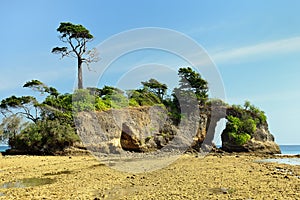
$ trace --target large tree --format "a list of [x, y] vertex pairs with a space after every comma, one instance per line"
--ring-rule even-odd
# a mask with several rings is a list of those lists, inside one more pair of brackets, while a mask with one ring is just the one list
[[61, 41], [69, 45], [69, 48], [65, 46], [63, 47], [56, 47], [52, 49], [52, 53], [61, 54], [63, 58], [64, 57], [66, 56], [73, 57], [77, 59], [78, 77], [78, 89], [83, 89], [82, 66], [83, 63], [87, 64], [87, 65], [92, 62], [97, 62], [98, 60], [98, 56], [97, 52], [95, 48], [91, 50], [87, 50], [87, 43], [91, 41], [93, 39], [93, 35], [83, 26], [79, 24], [76, 25], [69, 22], [61, 22], [59, 28], [58, 26], [57, 31], [61, 34], [59, 37]]
[[196, 98], [200, 104], [202, 104], [207, 100], [208, 96], [208, 82], [204, 79], [202, 78], [200, 74], [193, 70], [192, 68], [188, 67], [186, 68], [180, 68], [178, 72], [178, 74], [180, 78], [179, 83], [179, 87], [178, 89], [185, 92], [189, 91], [195, 94], [196, 96]]
[[159, 82], [155, 79], [151, 78], [149, 81], [143, 82], [142, 83], [145, 88], [149, 88], [149, 90], [155, 94], [162, 100], [164, 96], [166, 93], [167, 89], [168, 89], [166, 84], [163, 84]]

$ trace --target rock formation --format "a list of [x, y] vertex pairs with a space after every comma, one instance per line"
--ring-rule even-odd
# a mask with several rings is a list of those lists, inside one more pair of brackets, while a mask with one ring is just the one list
[[[211, 107], [204, 112], [189, 115], [186, 119], [182, 119], [179, 124], [175, 124], [169, 116], [168, 111], [164, 108], [157, 105], [152, 107], [139, 107], [119, 109], [112, 109], [107, 111], [97, 112], [81, 112], [76, 118], [76, 124], [78, 133], [87, 149], [93, 152], [110, 153], [120, 153], [124, 151], [144, 152], [153, 151], [160, 149], [161, 151], [179, 148], [185, 150], [192, 146], [199, 151], [206, 149], [212, 146], [212, 141], [214, 137], [215, 128], [219, 120], [229, 115], [237, 115], [234, 110], [229, 107]], [[269, 132], [267, 123], [257, 127], [256, 132], [246, 144], [242, 145], [236, 145], [230, 142], [226, 135], [222, 134], [222, 147], [225, 151], [273, 153], [280, 153], [280, 149], [274, 141], [273, 135]]]
[[251, 135], [251, 139], [246, 143], [243, 145], [237, 145], [231, 142], [230, 141], [228, 135], [227, 135], [223, 133], [222, 136], [222, 149], [229, 152], [253, 152], [257, 153], [276, 154], [280, 154], [281, 152], [279, 146], [279, 145], [274, 142], [274, 137], [270, 132], [268, 128], [268, 124], [264, 124], [259, 126], [258, 125], [257, 129], [253, 135]]
[[150, 151], [162, 147], [177, 134], [176, 127], [167, 122], [167, 111], [163, 108], [159, 106], [154, 106], [152, 107], [141, 107], [118, 109], [113, 109], [101, 112], [81, 112], [76, 118], [76, 124], [78, 133], [86, 147], [91, 151], [106, 153], [119, 153], [123, 150], [138, 152]]
[[[251, 139], [244, 144], [242, 145], [238, 145], [231, 141], [227, 133], [224, 130], [221, 136], [222, 142], [222, 149], [228, 152], [251, 152], [269, 154], [279, 154], [282, 152], [281, 151], [278, 144], [276, 144], [274, 140], [274, 136], [270, 133], [267, 122], [260, 122], [257, 126], [255, 132], [251, 135]], [[226, 116], [230, 115], [239, 117], [240, 113], [239, 113], [234, 109], [232, 107], [228, 107], [226, 112]]]

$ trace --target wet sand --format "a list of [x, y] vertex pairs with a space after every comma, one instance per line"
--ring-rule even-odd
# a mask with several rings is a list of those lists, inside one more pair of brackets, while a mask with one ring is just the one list
[[[92, 156], [51, 156], [10, 156], [0, 157], [0, 199], [104, 199], [134, 199], [138, 200], [145, 199], [258, 199], [300, 199], [300, 166], [295, 166], [280, 164], [254, 162], [263, 158], [257, 156], [229, 154], [224, 156], [218, 155], [209, 155], [205, 157], [197, 157], [194, 155], [184, 155], [171, 164], [161, 169], [144, 173], [140, 173], [124, 172], [116, 170], [101, 163]], [[35, 183], [28, 184], [28, 180], [33, 180]], [[22, 184], [21, 180], [27, 180]]]

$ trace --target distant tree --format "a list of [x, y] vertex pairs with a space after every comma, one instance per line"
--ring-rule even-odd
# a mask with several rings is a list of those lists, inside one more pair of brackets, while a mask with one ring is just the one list
[[[24, 96], [20, 97], [12, 96], [2, 100], [0, 104], [1, 113], [6, 117], [7, 117], [14, 114], [17, 115], [21, 114], [22, 115], [26, 118], [36, 123], [39, 118], [38, 114], [38, 106], [39, 106], [38, 102], [34, 97], [30, 96]], [[7, 116], [7, 112], [9, 115]]]
[[122, 90], [115, 87], [110, 86], [106, 86], [106, 85], [101, 89], [99, 91], [99, 96], [104, 99], [108, 98], [109, 96], [117, 94], [122, 94], [123, 96], [124, 92], [123, 90], [122, 92]]
[[150, 81], [142, 82], [142, 83], [144, 87], [145, 88], [149, 88], [149, 90], [155, 94], [162, 100], [164, 96], [166, 93], [167, 89], [167, 85], [165, 84], [163, 84], [152, 78], [152, 79], [148, 80]]
[[52, 49], [52, 53], [61, 54], [63, 58], [64, 57], [66, 56], [73, 57], [77, 59], [78, 77], [78, 89], [83, 89], [82, 66], [83, 63], [87, 64], [88, 67], [89, 63], [96, 62], [98, 61], [98, 54], [95, 48], [91, 50], [87, 50], [87, 43], [91, 41], [93, 39], [93, 35], [83, 26], [78, 24], [78, 25], [73, 24], [69, 22], [61, 22], [59, 28], [58, 26], [57, 31], [61, 34], [59, 37], [61, 41], [69, 45], [69, 48], [64, 46], [65, 47], [56, 47]]
[[59, 94], [59, 93], [56, 88], [46, 86], [45, 84], [38, 80], [32, 80], [27, 82], [22, 86], [25, 87], [30, 88], [43, 94], [45, 93], [49, 93], [51, 95], [55, 96], [57, 98]]
[[179, 94], [188, 94], [192, 93], [195, 94], [196, 98], [200, 104], [204, 104], [208, 97], [208, 82], [202, 78], [200, 74], [196, 72], [192, 69], [192, 68], [189, 67], [185, 68], [180, 68], [178, 72], [179, 78], [180, 76], [179, 84], [179, 88], [175, 88], [174, 93]]
[[247, 111], [251, 106], [251, 105], [250, 101], [246, 100], [244, 104], [244, 107]]
[[144, 88], [143, 89], [131, 90], [126, 91], [127, 95], [129, 99], [129, 105], [132, 106], [137, 106], [135, 105], [144, 106], [152, 106], [157, 104], [161, 104], [162, 102], [160, 98], [155, 94], [151, 92]]

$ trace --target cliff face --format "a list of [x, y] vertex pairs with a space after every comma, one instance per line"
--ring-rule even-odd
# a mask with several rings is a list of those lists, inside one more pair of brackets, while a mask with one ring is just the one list
[[[200, 113], [188, 116], [179, 123], [175, 125], [168, 115], [167, 109], [157, 106], [151, 107], [141, 107], [120, 109], [118, 110], [113, 109], [101, 112], [80, 112], [76, 118], [76, 124], [78, 133], [87, 149], [93, 152], [110, 153], [120, 153], [125, 150], [126, 151], [145, 152], [159, 149], [162, 150], [178, 149], [185, 150], [193, 146], [196, 149], [200, 151], [211, 146], [214, 135], [215, 128], [218, 121], [226, 116], [230, 110], [222, 109], [213, 112], [209, 111], [205, 113]], [[237, 151], [271, 153], [280, 153], [279, 146], [275, 144], [273, 135], [269, 132], [267, 124], [257, 128], [256, 133], [252, 135], [252, 139], [242, 146], [238, 146], [231, 143], [229, 139], [224, 135], [222, 135], [222, 146], [225, 151]]]
[[76, 119], [76, 124], [78, 133], [86, 147], [90, 150], [93, 151], [105, 153], [119, 153], [124, 150], [139, 152], [155, 150], [162, 147], [175, 137], [174, 136], [178, 134], [176, 127], [168, 121], [167, 111], [163, 108], [158, 106], [152, 107], [142, 107], [121, 109], [117, 110], [113, 109], [101, 112], [83, 112], [78, 115]]

